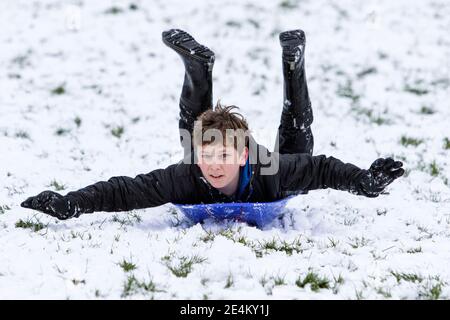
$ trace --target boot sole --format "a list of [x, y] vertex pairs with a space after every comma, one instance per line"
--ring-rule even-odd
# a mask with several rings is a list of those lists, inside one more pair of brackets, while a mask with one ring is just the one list
[[209, 64], [213, 64], [215, 59], [215, 54], [209, 48], [198, 43], [191, 35], [184, 31], [179, 29], [172, 29], [162, 33], [162, 39], [163, 43], [177, 52], [183, 55]]
[[299, 30], [294, 30], [282, 32], [279, 36], [280, 44], [283, 50], [283, 57], [289, 62], [296, 62], [296, 58], [300, 59], [298, 51], [300, 51], [300, 56], [303, 56], [305, 44], [305, 35], [302, 30], [298, 29]]

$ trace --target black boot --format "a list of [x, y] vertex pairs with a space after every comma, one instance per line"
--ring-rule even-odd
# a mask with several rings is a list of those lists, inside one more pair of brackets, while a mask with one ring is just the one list
[[[215, 59], [214, 52], [205, 46], [200, 44], [190, 35], [186, 32], [178, 29], [171, 29], [162, 33], [162, 39], [165, 44], [177, 52], [181, 58], [185, 66], [185, 74], [183, 86], [180, 99], [180, 117], [179, 126], [180, 130], [185, 129], [192, 133], [194, 122], [200, 114], [209, 109], [212, 109], [213, 100], [212, 93], [212, 72]], [[180, 131], [180, 141], [185, 150], [185, 157], [192, 147], [188, 144], [184, 145], [182, 135]]]
[[176, 51], [180, 56], [185, 66], [185, 77], [180, 102], [185, 106], [189, 107], [192, 115], [197, 116], [208, 109], [212, 108], [212, 73], [215, 57], [214, 52], [205, 46], [201, 45], [190, 35], [184, 31], [177, 29], [172, 29], [162, 33], [162, 39], [165, 44]]
[[279, 129], [279, 153], [307, 153], [312, 154], [313, 148], [313, 137], [310, 127], [313, 121], [313, 116], [311, 104], [309, 97], [304, 65], [305, 61], [304, 55], [305, 49], [305, 33], [301, 30], [294, 30], [281, 33], [279, 37], [282, 48], [282, 64], [284, 80], [284, 85], [283, 92], [284, 100], [282, 114]]

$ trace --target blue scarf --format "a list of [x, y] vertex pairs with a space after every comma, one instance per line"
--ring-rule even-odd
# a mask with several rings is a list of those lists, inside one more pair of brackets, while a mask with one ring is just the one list
[[251, 172], [251, 168], [249, 163], [249, 159], [248, 158], [244, 167], [241, 167], [240, 171], [239, 184], [238, 189], [237, 198], [240, 199], [245, 189], [249, 183], [251, 178], [252, 173]]

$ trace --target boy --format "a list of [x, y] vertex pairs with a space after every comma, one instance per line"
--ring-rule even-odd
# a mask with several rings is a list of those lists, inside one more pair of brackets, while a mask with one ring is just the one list
[[[310, 128], [313, 117], [306, 81], [304, 62], [305, 38], [304, 32], [300, 30], [287, 31], [280, 34], [284, 83], [284, 103], [278, 133], [276, 151], [270, 152], [264, 147], [256, 143], [248, 132], [248, 124], [241, 115], [233, 111], [236, 107], [224, 107], [219, 104], [212, 110], [212, 72], [215, 54], [208, 48], [196, 42], [194, 38], [182, 30], [173, 29], [162, 33], [163, 42], [179, 54], [185, 66], [185, 76], [180, 101], [180, 139], [185, 151], [185, 159], [176, 164], [131, 178], [122, 176], [99, 182], [63, 196], [51, 191], [45, 191], [24, 201], [21, 206], [43, 212], [59, 219], [66, 219], [97, 211], [125, 211], [162, 205], [169, 202], [187, 204], [225, 202], [265, 202], [278, 200], [290, 195], [328, 187], [370, 197], [376, 197], [397, 178], [403, 175], [402, 162], [389, 158], [376, 160], [367, 171], [349, 163], [344, 163], [332, 157], [312, 156], [313, 146], [313, 136]], [[205, 138], [211, 132], [216, 133]]]

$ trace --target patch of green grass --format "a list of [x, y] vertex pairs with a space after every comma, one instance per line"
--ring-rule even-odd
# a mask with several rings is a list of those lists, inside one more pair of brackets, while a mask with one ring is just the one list
[[439, 284], [436, 284], [430, 289], [428, 297], [431, 299], [435, 300], [439, 299], [442, 292], [442, 283], [437, 283]]
[[363, 300], [364, 298], [363, 291], [361, 290], [355, 290], [355, 295], [357, 300]]
[[370, 243], [370, 240], [364, 237], [353, 237], [355, 238], [350, 238], [351, 242], [349, 243], [352, 248], [355, 249], [366, 246], [366, 245]]
[[255, 29], [259, 29], [260, 27], [260, 23], [256, 20], [250, 18], [246, 20], [248, 21], [247, 22], [252, 25]]
[[420, 253], [422, 252], [422, 248], [420, 247], [416, 247], [418, 248], [411, 248], [407, 250], [407, 253], [411, 254]]
[[224, 230], [219, 233], [222, 236], [236, 243], [239, 243], [245, 246], [249, 247], [253, 249], [256, 245], [251, 241], [246, 238], [245, 236], [241, 235], [237, 235], [230, 229], [226, 229], [228, 230]]
[[419, 112], [421, 114], [427, 115], [431, 115], [435, 113], [435, 110], [433, 108], [426, 106], [422, 106]]
[[129, 5], [129, 10], [134, 11], [138, 10], [139, 8], [136, 4], [132, 3]]
[[188, 276], [192, 271], [194, 265], [202, 263], [206, 261], [206, 258], [203, 258], [196, 255], [192, 256], [193, 257], [181, 256], [178, 260], [178, 264], [173, 265], [172, 257], [170, 256], [166, 256], [162, 258], [162, 259], [169, 270], [177, 277], [182, 277], [184, 278]]
[[378, 50], [377, 55], [380, 60], [383, 60], [387, 58], [388, 56], [385, 52], [379, 51]]
[[337, 294], [339, 289], [339, 286], [343, 284], [344, 284], [345, 281], [341, 274], [339, 274], [339, 276], [337, 278], [333, 275], [334, 284], [332, 290], [333, 290], [333, 294]]
[[132, 226], [134, 225], [142, 222], [142, 220], [141, 216], [136, 213], [127, 213], [125, 217], [122, 217], [118, 214], [114, 214], [111, 220], [111, 222], [116, 222], [120, 224], [121, 228], [127, 226]]
[[139, 122], [140, 121], [140, 117], [138, 116], [131, 119], [131, 120], [133, 124], [135, 124]]
[[222, 230], [219, 234], [224, 237], [230, 240], [235, 241], [234, 237], [234, 233], [232, 229], [224, 229], [226, 230]]
[[55, 180], [52, 180], [48, 186], [48, 187], [52, 187], [57, 191], [61, 191], [66, 189], [66, 185], [62, 184], [58, 182], [54, 179]]
[[51, 90], [51, 93], [54, 95], [61, 95], [66, 93], [65, 84], [62, 84], [57, 87]]
[[80, 280], [76, 279], [72, 279], [72, 283], [75, 285], [84, 284], [86, 284], [86, 281], [84, 279]]
[[401, 144], [406, 147], [410, 146], [414, 146], [416, 147], [424, 142], [424, 140], [423, 139], [419, 139], [405, 136], [404, 134], [402, 137], [401, 135], [400, 144]]
[[204, 236], [200, 237], [200, 240], [206, 243], [212, 241], [214, 241], [215, 237], [215, 234], [214, 233], [210, 231], [206, 231], [206, 234]]
[[0, 205], [0, 214], [2, 214], [6, 213], [6, 211], [11, 209], [9, 206], [5, 205]]
[[443, 147], [445, 150], [450, 150], [450, 139], [447, 137], [445, 137], [443, 141], [444, 144]]
[[334, 238], [329, 237], [328, 239], [330, 243], [329, 247], [336, 248], [339, 243], [339, 241], [334, 239]]
[[[349, 18], [349, 14], [347, 10], [340, 6], [335, 3], [331, 3], [331, 7], [336, 10], [336, 11], [339, 15], [339, 18], [345, 20]], [[339, 25], [338, 24], [335, 28], [335, 30], [340, 30], [341, 26]]]
[[[219, 234], [236, 243], [239, 243], [252, 249], [255, 253], [258, 258], [262, 257], [265, 252], [271, 251], [275, 251], [284, 252], [288, 255], [292, 255], [294, 253], [302, 253], [304, 249], [303, 250], [302, 244], [299, 237], [295, 239], [291, 242], [285, 240], [281, 241], [274, 238], [269, 240], [255, 242], [248, 240], [245, 236], [241, 235], [236, 235], [231, 229], [227, 229], [220, 232]], [[212, 235], [208, 235], [204, 237], [204, 241], [205, 240], [211, 239]]]
[[337, 284], [342, 285], [345, 281], [341, 274], [339, 274], [339, 276], [337, 278], [333, 276], [335, 284]]
[[357, 223], [358, 221], [358, 219], [356, 217], [350, 218], [345, 217], [343, 223], [346, 226], [351, 226]]
[[78, 116], [74, 119], [74, 122], [78, 128], [80, 127], [82, 123], [82, 119]]
[[436, 177], [440, 175], [441, 169], [434, 159], [433, 162], [429, 163], [424, 163], [426, 162], [420, 161], [417, 165], [417, 169], [419, 170], [427, 173], [434, 177]]
[[26, 131], [20, 130], [15, 133], [15, 137], [23, 139], [30, 139], [30, 136]]
[[125, 131], [123, 126], [118, 126], [111, 129], [111, 134], [115, 137], [120, 139], [121, 137], [124, 133], [124, 131]]
[[330, 280], [325, 277], [321, 277], [317, 274], [311, 271], [302, 279], [300, 278], [297, 279], [296, 284], [298, 287], [303, 288], [307, 285], [309, 284], [310, 286], [312, 291], [316, 292], [320, 290], [321, 289], [329, 289], [330, 287]]
[[419, 283], [423, 281], [423, 277], [420, 276], [420, 275], [413, 273], [407, 273], [392, 271], [389, 273], [395, 277], [398, 283], [400, 283], [401, 280], [409, 282], [419, 282]]
[[70, 231], [72, 239], [74, 239], [78, 238], [82, 240], [86, 240], [84, 239], [91, 240], [92, 238], [92, 237], [91, 233], [88, 233], [86, 237], [86, 232], [76, 232], [72, 230]]
[[352, 85], [352, 81], [351, 80], [347, 80], [345, 83], [346, 84], [339, 84], [336, 93], [339, 96], [350, 99], [353, 103], [355, 103], [359, 101], [361, 97], [361, 96], [355, 93]]
[[170, 222], [172, 227], [175, 228], [182, 226], [182, 225], [187, 223], [187, 222], [183, 215], [179, 213], [179, 212], [177, 209], [170, 207], [168, 209], [167, 207], [167, 212], [171, 214], [171, 218]]
[[45, 225], [38, 220], [39, 221], [35, 222], [30, 219], [28, 219], [25, 221], [21, 219], [15, 223], [15, 227], [17, 228], [21, 228], [30, 229], [35, 232], [37, 232], [47, 227]]
[[414, 94], [420, 96], [430, 93], [429, 92], [427, 89], [423, 88], [417, 86], [405, 85], [404, 90], [406, 92]]
[[[230, 229], [227, 229], [222, 231], [218, 234], [236, 243], [238, 243], [242, 244], [251, 248], [253, 248], [256, 246], [255, 245], [252, 241], [248, 240], [245, 236], [241, 235], [236, 235], [234, 231]], [[238, 232], [240, 230], [239, 228]]]
[[441, 298], [442, 290], [442, 289], [445, 284], [438, 276], [434, 277], [429, 277], [428, 281], [427, 282], [421, 289], [419, 293], [419, 297], [424, 299], [435, 300]]
[[255, 251], [263, 251], [272, 250], [281, 252], [285, 252], [287, 255], [291, 255], [295, 252], [296, 253], [302, 253], [303, 251], [302, 245], [300, 240], [301, 239], [297, 238], [292, 241], [293, 242], [288, 242], [284, 240], [280, 242], [275, 239], [270, 240], [263, 242], [259, 242], [259, 246], [254, 246]]
[[389, 289], [386, 289], [382, 287], [378, 287], [377, 289], [376, 287], [376, 292], [384, 297], [384, 298], [388, 299], [392, 297], [392, 295]]
[[239, 243], [245, 246], [250, 246], [251, 242], [247, 240], [248, 239], [244, 236], [239, 236], [236, 240], [235, 242]]
[[440, 171], [440, 169], [435, 160], [431, 163], [430, 163], [429, 167], [429, 171], [432, 176], [437, 177], [439, 175]]
[[163, 290], [158, 289], [156, 285], [151, 278], [149, 281], [143, 281], [139, 280], [133, 275], [129, 275], [123, 286], [122, 296], [123, 298], [142, 292], [148, 293], [163, 292]]
[[265, 276], [267, 275], [265, 275], [261, 277], [259, 281], [259, 282], [263, 288], [264, 287], [265, 287], [269, 281], [269, 279]]
[[374, 74], [378, 72], [376, 68], [374, 67], [371, 67], [367, 68], [363, 70], [358, 73], [357, 72], [357, 77], [361, 79], [362, 78], [366, 77], [367, 75]]
[[279, 3], [279, 7], [280, 7], [284, 9], [294, 9], [298, 7], [298, 0], [284, 0]]
[[234, 284], [234, 280], [232, 274], [229, 274], [227, 278], [226, 283], [224, 287], [226, 289], [227, 289], [233, 286]]
[[206, 286], [207, 284], [210, 280], [206, 278], [202, 278], [200, 282], [202, 285], [202, 286]]
[[233, 20], [230, 20], [226, 22], [226, 26], [231, 27], [239, 28], [241, 27], [241, 23], [237, 21]]
[[285, 277], [279, 276], [275, 276], [273, 280], [274, 280], [274, 284], [275, 286], [279, 286], [286, 285]]
[[135, 213], [128, 213], [128, 217], [133, 220], [136, 222], [134, 223], [140, 223], [142, 222], [142, 218], [139, 214]]
[[19, 55], [13, 58], [11, 61], [13, 64], [17, 64], [20, 68], [23, 68], [30, 65], [30, 58], [31, 50], [29, 49], [26, 54], [22, 55]]
[[114, 15], [119, 14], [124, 12], [125, 11], [121, 8], [114, 6], [112, 7], [107, 9], [104, 13], [106, 14], [110, 14]]
[[294, 252], [297, 253], [301, 253], [303, 252], [302, 245], [299, 238], [298, 238], [290, 242], [288, 242], [283, 240], [276, 250], [279, 251], [284, 252], [288, 255], [292, 255]]
[[123, 261], [119, 263], [119, 265], [125, 272], [129, 272], [137, 269], [136, 265], [134, 263], [127, 261], [124, 258]]
[[382, 114], [371, 109], [362, 107], [355, 104], [351, 109], [351, 110], [356, 113], [357, 119], [366, 120], [372, 123], [379, 125], [389, 125], [393, 123], [393, 121], [387, 117], [383, 117]]
[[267, 250], [277, 250], [277, 241], [274, 239], [266, 241], [262, 243], [261, 244], [261, 248]]
[[[429, 195], [424, 197], [426, 199], [427, 199], [432, 202], [437, 203], [442, 201], [442, 198], [440, 193], [438, 192], [432, 192], [431, 189]], [[443, 178], [444, 179], [444, 183], [445, 183], [445, 179]]]
[[438, 78], [430, 82], [431, 85], [434, 86], [439, 86], [444, 89], [445, 89], [449, 88], [450, 84], [450, 78], [448, 77], [444, 77], [442, 78]]
[[63, 128], [59, 128], [55, 131], [55, 135], [60, 136], [65, 136], [70, 133], [70, 129]]

